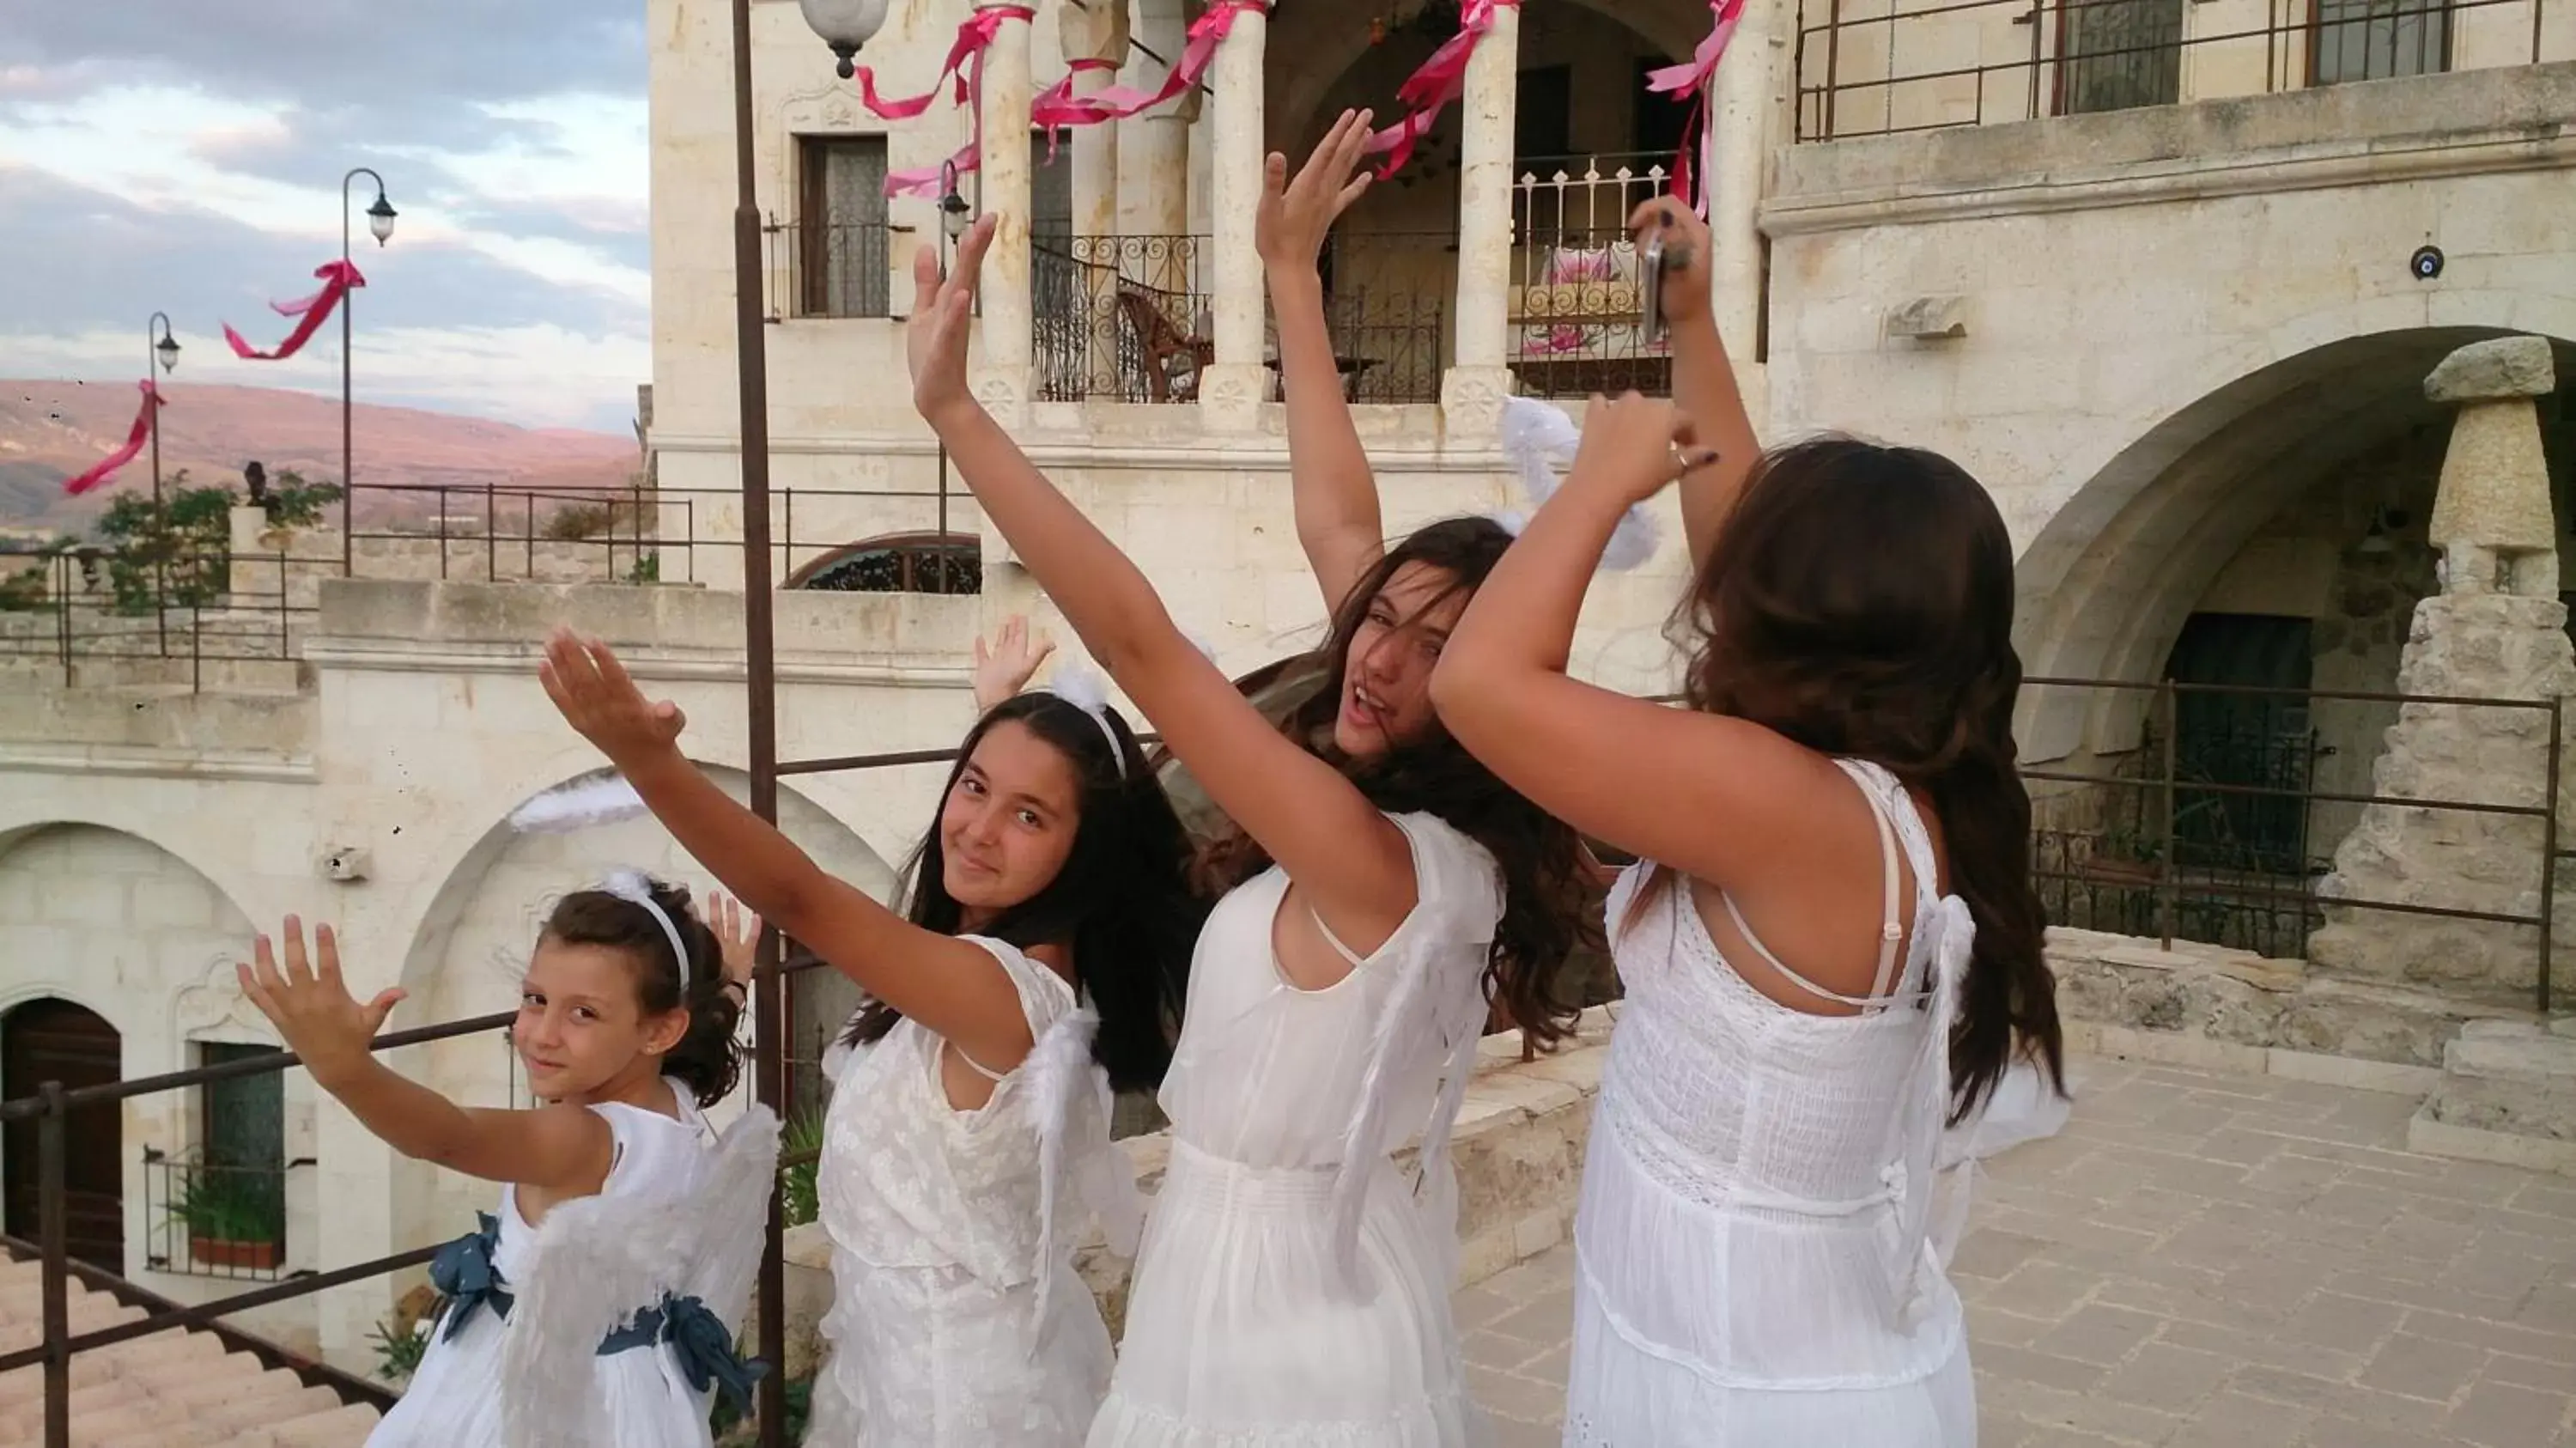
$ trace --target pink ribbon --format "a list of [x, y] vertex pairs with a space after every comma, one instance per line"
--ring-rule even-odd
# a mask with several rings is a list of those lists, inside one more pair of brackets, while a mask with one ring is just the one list
[[920, 117], [953, 82], [955, 102], [969, 108], [974, 129], [969, 143], [943, 163], [889, 173], [884, 188], [887, 195], [937, 196], [948, 172], [963, 176], [980, 168], [981, 117], [980, 96], [985, 55], [1006, 21], [1030, 22], [1035, 12], [1024, 6], [1007, 5], [978, 8], [960, 26], [933, 87], [919, 95], [889, 100], [879, 96], [871, 69], [861, 66], [856, 73], [866, 108], [880, 119], [896, 120]]
[[256, 349], [228, 324], [224, 328], [225, 338], [237, 356], [246, 360], [281, 360], [294, 356], [318, 330], [349, 291], [367, 284], [352, 263], [337, 259], [318, 268], [314, 275], [325, 283], [314, 295], [293, 301], [270, 304], [280, 315], [302, 318], [299, 324], [275, 349], [264, 353]]
[[67, 495], [78, 496], [104, 484], [140, 453], [149, 437], [162, 400], [153, 382], [147, 378], [138, 384], [143, 400], [126, 442], [88, 471], [67, 480], [63, 488]]
[[1371, 134], [1365, 150], [1371, 154], [1387, 154], [1378, 179], [1390, 178], [1404, 165], [1421, 137], [1429, 131], [1443, 108], [1462, 97], [1468, 65], [1478, 44], [1493, 26], [1496, 11], [1503, 5], [1517, 6], [1519, 0], [1469, 0], [1462, 10], [1459, 31], [1440, 47], [1399, 89], [1396, 96], [1409, 112], [1399, 123]]
[[1706, 167], [1693, 164], [1693, 151], [1706, 147], [1709, 127], [1706, 89], [1741, 19], [1745, 0], [1712, 0], [1713, 23], [1711, 33], [1702, 41], [1689, 62], [1650, 72], [1647, 89], [1650, 94], [1672, 94], [1687, 91], [1694, 96], [1693, 110], [1685, 126], [1683, 143], [1673, 171], [1674, 191], [1685, 198], [1704, 217], [1707, 211]]
[[1175, 98], [1200, 82], [1240, 13], [1267, 13], [1269, 0], [1217, 0], [1189, 28], [1184, 49], [1160, 88], [1150, 92], [1115, 85], [1087, 94], [1074, 93], [1075, 77], [1090, 71], [1118, 69], [1116, 62], [1094, 58], [1073, 61], [1061, 81], [1036, 97], [1032, 107], [1032, 124], [1049, 130], [1051, 159], [1059, 131], [1128, 118]]

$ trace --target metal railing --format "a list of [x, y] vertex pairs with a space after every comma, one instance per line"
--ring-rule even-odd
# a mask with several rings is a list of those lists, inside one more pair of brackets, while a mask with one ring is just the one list
[[858, 219], [827, 215], [788, 219], [766, 217], [763, 228], [771, 287], [766, 314], [772, 323], [793, 319], [884, 319], [893, 316], [894, 272], [899, 252], [908, 261], [909, 253], [899, 242], [914, 229], [879, 219]]
[[1670, 395], [1669, 345], [1645, 326], [1638, 252], [1627, 224], [1636, 207], [1670, 189], [1664, 158], [1604, 156], [1527, 163], [1514, 188], [1515, 242], [1507, 301], [1508, 365], [1528, 396], [1571, 397], [1635, 390], [1653, 395]]
[[1184, 235], [1043, 235], [1032, 238], [1030, 257], [1035, 396], [1046, 401], [1100, 400], [1179, 404], [1196, 400], [1201, 373], [1213, 361], [1212, 296], [1204, 273], [1205, 237]]
[[166, 1274], [273, 1282], [286, 1274], [288, 1246], [288, 1186], [291, 1173], [314, 1164], [310, 1158], [262, 1164], [239, 1164], [207, 1160], [197, 1153], [174, 1155], [155, 1147], [143, 1149], [144, 1213], [147, 1224], [146, 1267]]
[[[354, 493], [357, 527], [346, 540], [335, 526], [290, 530], [282, 544], [208, 543], [179, 570], [152, 569], [141, 594], [113, 583], [119, 552], [105, 545], [72, 551], [0, 548], [0, 580], [39, 578], [0, 591], [0, 665], [49, 662], [71, 683], [81, 662], [171, 665], [158, 683], [220, 686], [248, 666], [293, 664], [318, 613], [322, 579], [699, 586], [738, 579], [742, 542], [734, 489], [622, 488], [536, 489], [489, 484], [360, 484]], [[942, 536], [965, 494], [944, 472], [929, 487], [773, 489], [770, 544], [780, 577], [795, 577], [859, 544], [887, 537]], [[947, 591], [970, 591], [971, 576], [953, 570]], [[214, 580], [194, 589], [156, 581], [164, 577]]]
[[[2530, 929], [2536, 1006], [2545, 1013], [2551, 1006], [2555, 895], [2563, 850], [2558, 829], [2565, 701], [2178, 683], [2149, 683], [2034, 677], [2024, 687], [2112, 694], [2114, 703], [2144, 709], [2139, 748], [2114, 755], [2106, 769], [2023, 768], [2022, 776], [2036, 787], [2031, 871], [2054, 924], [2174, 941], [2184, 939], [2291, 959], [2306, 955], [2309, 936], [2338, 912], [2380, 913]], [[2317, 786], [2315, 762], [2333, 755], [2308, 724], [2257, 736], [2186, 719], [2187, 705], [2282, 700], [2398, 711], [2473, 710], [2525, 715], [2548, 733], [2541, 779], [2494, 781], [2499, 790], [2531, 798], [2467, 800]], [[2309, 842], [2329, 834], [2338, 840], [2375, 806], [2429, 815], [2530, 823], [2529, 887], [2475, 882], [2491, 899], [2482, 903], [2373, 897], [2319, 889], [2333, 867]], [[2354, 816], [2343, 830], [2317, 831], [2311, 819], [2320, 805]], [[2534, 900], [2533, 908], [2508, 908], [2496, 900]]]
[[2576, 58], [2576, 29], [2549, 30], [2549, 0], [2259, 0], [2066, 0], [1971, 0], [1913, 8], [1875, 7], [1862, 15], [1846, 0], [1804, 0], [1796, 45], [1796, 141], [1896, 134], [2296, 90], [2350, 81]]
[[1349, 402], [1375, 404], [1438, 403], [1448, 355], [1448, 310], [1456, 289], [1458, 241], [1454, 232], [1335, 232], [1330, 236], [1319, 260], [1329, 331]]

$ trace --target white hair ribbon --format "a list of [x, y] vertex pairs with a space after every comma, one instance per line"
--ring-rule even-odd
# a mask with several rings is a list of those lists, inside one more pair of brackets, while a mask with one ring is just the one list
[[1070, 662], [1058, 664], [1046, 691], [1081, 710], [1093, 718], [1103, 734], [1121, 781], [1128, 777], [1128, 766], [1123, 746], [1110, 722], [1106, 680], [1095, 671]]
[[630, 868], [613, 871], [598, 888], [604, 892], [644, 908], [663, 930], [677, 960], [684, 998], [693, 983], [690, 957], [681, 932], [672, 918], [653, 897], [649, 880], [642, 872]]
[[[1559, 485], [1558, 467], [1571, 465], [1581, 442], [1580, 428], [1560, 409], [1547, 403], [1518, 396], [1504, 398], [1499, 425], [1499, 445], [1518, 472], [1532, 512], [1545, 503]], [[1630, 570], [1650, 560], [1658, 544], [1658, 533], [1653, 519], [1640, 503], [1626, 510], [1605, 549], [1599, 566], [1613, 570]], [[1487, 515], [1517, 538], [1530, 514], [1516, 510]]]

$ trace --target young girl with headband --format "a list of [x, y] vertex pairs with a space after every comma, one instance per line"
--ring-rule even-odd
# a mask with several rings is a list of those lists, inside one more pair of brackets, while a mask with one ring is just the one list
[[730, 1092], [739, 1066], [734, 1034], [744, 980], [727, 972], [723, 943], [691, 913], [686, 890], [623, 871], [557, 902], [530, 957], [512, 1037], [540, 1107], [524, 1111], [465, 1108], [391, 1071], [368, 1046], [404, 993], [390, 989], [362, 1006], [345, 988], [333, 930], [320, 925], [309, 957], [300, 921], [286, 919], [281, 956], [264, 934], [238, 979], [318, 1085], [402, 1154], [505, 1185], [496, 1212], [436, 1256], [430, 1275], [446, 1298], [409, 1389], [368, 1440], [376, 1448], [524, 1448], [528, 1445], [706, 1448], [712, 1395], [720, 1390], [745, 1408], [754, 1371], [734, 1355], [734, 1336], [760, 1255], [759, 1227], [778, 1155], [776, 1118], [757, 1107], [716, 1141], [701, 1111]]
[[[989, 217], [965, 238], [952, 281], [923, 250], [908, 341], [916, 398], [994, 526], [1233, 826], [1201, 864], [1224, 895], [1199, 938], [1185, 1023], [1161, 1101], [1173, 1124], [1171, 1156], [1133, 1282], [1117, 1376], [1088, 1441], [1105, 1445], [1453, 1445], [1468, 1440], [1473, 1418], [1449, 1304], [1457, 1251], [1455, 1193], [1444, 1136], [1471, 1071], [1490, 991], [1539, 1036], [1561, 1032], [1569, 1015], [1552, 990], [1575, 934], [1580, 869], [1574, 836], [1494, 779], [1442, 733], [1428, 709], [1427, 676], [1449, 622], [1509, 539], [1491, 519], [1434, 524], [1389, 550], [1378, 537], [1375, 492], [1364, 473], [1331, 479], [1303, 417], [1291, 421], [1299, 523], [1334, 618], [1324, 690], [1281, 731], [1267, 722], [1174, 623], [1142, 574], [1033, 467], [967, 389], [965, 367], [973, 283], [994, 227]], [[1302, 349], [1290, 362], [1290, 396], [1340, 395], [1327, 358], [1319, 380]], [[1300, 181], [1298, 213], [1317, 238], [1336, 191]], [[1294, 244], [1273, 237], [1282, 203], [1276, 162], [1262, 223], [1265, 257]], [[1349, 119], [1309, 171], [1357, 163]], [[1421, 1180], [1406, 1181], [1389, 1153], [1422, 1130]], [[1280, 306], [1283, 346], [1304, 315]]]
[[1053, 1448], [1080, 1443], [1108, 1382], [1112, 1348], [1092, 1295], [1071, 1266], [1084, 1206], [1101, 1214], [1113, 1245], [1131, 1253], [1143, 1211], [1124, 1157], [1109, 1140], [1110, 1089], [1152, 1089], [1168, 1064], [1191, 941], [1205, 912], [1186, 891], [1182, 830], [1125, 722], [1080, 675], [1061, 669], [1051, 691], [1012, 694], [1040, 656], [1009, 635], [978, 675], [985, 711], [961, 744], [935, 822], [912, 861], [904, 914], [821, 871], [803, 851], [726, 794], [679, 751], [683, 718], [670, 703], [649, 703], [605, 645], [558, 633], [549, 644], [542, 682], [567, 721], [605, 754], [682, 845], [774, 926], [857, 983], [869, 998], [825, 1068], [834, 1081], [817, 1178], [820, 1220], [831, 1240], [835, 1301], [822, 1326], [831, 1358], [815, 1382], [812, 1448], [980, 1448], [997, 1443]]

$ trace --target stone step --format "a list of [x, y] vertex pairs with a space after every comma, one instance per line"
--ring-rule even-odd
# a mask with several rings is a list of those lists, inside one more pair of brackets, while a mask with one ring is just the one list
[[2552, 1022], [2489, 1020], [2468, 1022], [2446, 1047], [2441, 1081], [2410, 1126], [2409, 1144], [2418, 1151], [2576, 1174], [2576, 1038], [2564, 1019]]

